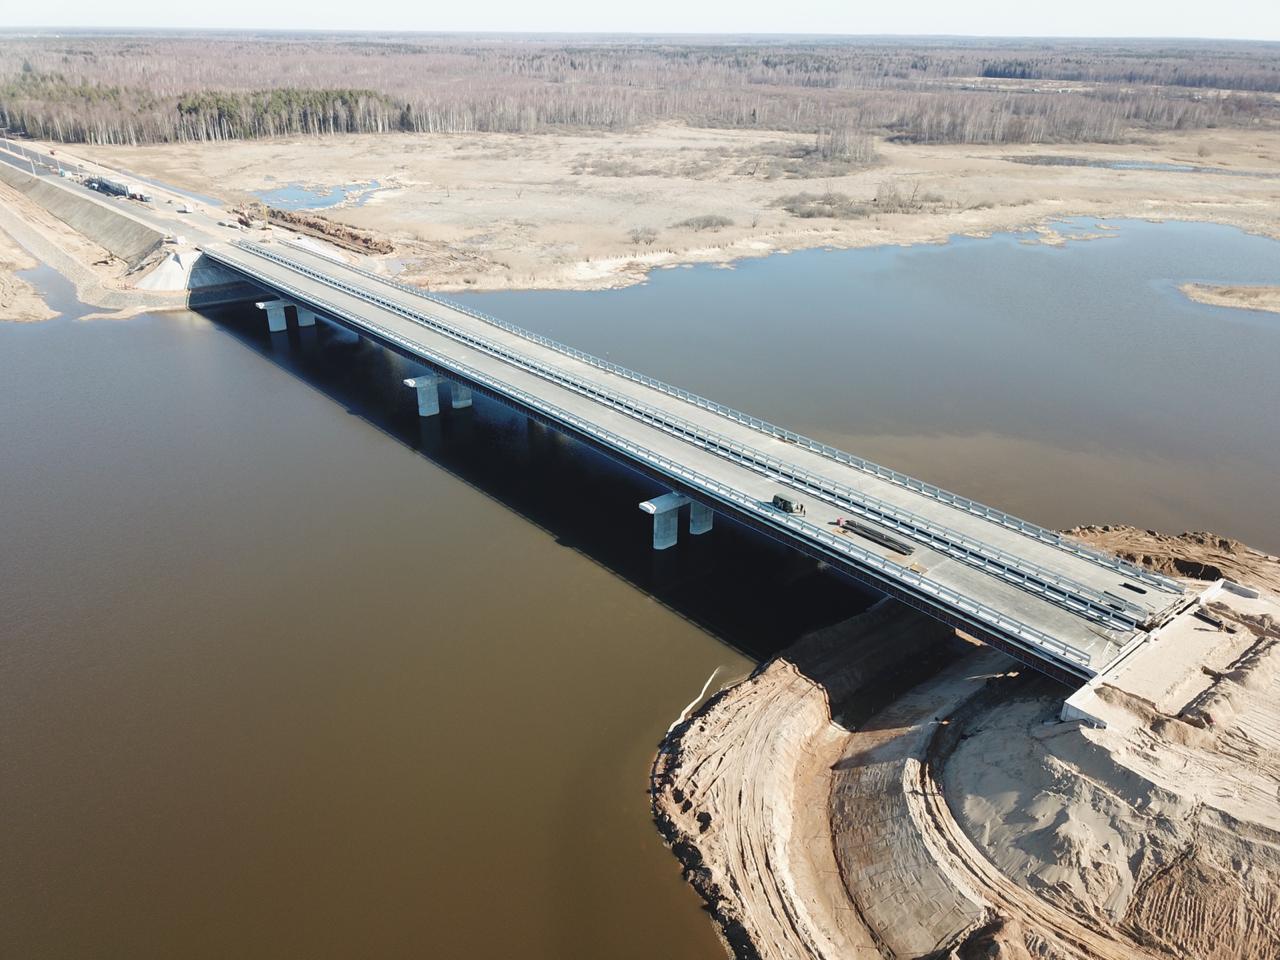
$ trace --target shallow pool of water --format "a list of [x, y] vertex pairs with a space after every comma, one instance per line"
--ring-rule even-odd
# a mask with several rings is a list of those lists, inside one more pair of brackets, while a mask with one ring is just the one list
[[1200, 165], [1138, 160], [1120, 160], [1110, 161], [1071, 156], [1038, 155], [1006, 158], [1011, 162], [1030, 165], [1051, 166], [1080, 166], [1124, 171], [1129, 170], [1206, 174], [1236, 177], [1276, 178], [1277, 174], [1270, 171], [1238, 170]]
[[287, 210], [312, 210], [323, 209], [346, 203], [355, 206], [363, 206], [381, 186], [377, 180], [364, 183], [356, 183], [327, 187], [308, 187], [299, 183], [292, 183], [253, 193], [257, 198], [271, 207]]

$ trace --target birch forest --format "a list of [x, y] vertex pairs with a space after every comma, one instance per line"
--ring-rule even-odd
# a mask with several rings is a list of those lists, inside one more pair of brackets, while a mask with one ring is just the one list
[[128, 36], [82, 33], [0, 35], [0, 127], [54, 141], [123, 144], [389, 132], [537, 132], [572, 129], [622, 130], [659, 123], [813, 132], [831, 142], [859, 142], [870, 135], [920, 143], [1117, 142], [1153, 131], [1274, 123], [1280, 115], [1280, 44], [1156, 41], [1015, 41], [811, 39], [711, 39], [481, 36], [267, 35], [154, 33]]

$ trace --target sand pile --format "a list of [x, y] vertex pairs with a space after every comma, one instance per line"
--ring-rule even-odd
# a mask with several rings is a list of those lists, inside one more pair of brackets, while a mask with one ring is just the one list
[[1162, 714], [1141, 700], [1104, 685], [1098, 693], [1108, 706], [1105, 730], [1057, 721], [1061, 696], [1048, 688], [992, 705], [965, 725], [942, 773], [943, 793], [968, 838], [1005, 876], [1043, 900], [1099, 929], [1130, 938], [1150, 955], [1215, 960], [1261, 960], [1280, 957], [1280, 659], [1280, 642], [1255, 634], [1245, 652], [1176, 715]]
[[1060, 701], [1050, 689], [1038, 696], [1004, 703], [971, 725], [945, 766], [944, 791], [966, 833], [1005, 875], [1058, 906], [1110, 923], [1124, 918], [1138, 884], [1177, 859], [1190, 843], [1191, 829], [1187, 819], [1197, 807], [1193, 800], [1162, 790], [1123, 766], [1080, 734], [1078, 725], [1057, 723]]
[[1280, 559], [1252, 548], [1237, 540], [1205, 532], [1185, 532], [1175, 536], [1124, 525], [1087, 525], [1064, 531], [1068, 535], [1089, 545], [1115, 554], [1126, 560], [1172, 576], [1207, 581], [1223, 578], [1280, 592]]

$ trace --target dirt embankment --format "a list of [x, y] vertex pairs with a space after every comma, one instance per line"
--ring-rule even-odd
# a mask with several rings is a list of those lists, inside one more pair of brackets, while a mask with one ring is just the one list
[[652, 784], [655, 820], [685, 868], [685, 876], [706, 899], [727, 946], [737, 958], [880, 957], [874, 932], [860, 921], [845, 892], [835, 854], [825, 800], [849, 732], [844, 725], [871, 712], [910, 682], [905, 663], [914, 659], [917, 674], [957, 654], [950, 630], [898, 604], [885, 602], [840, 626], [807, 637], [747, 680], [717, 695], [665, 740], [654, 766]]
[[[21, 270], [38, 262], [49, 266], [71, 282], [81, 303], [102, 308], [104, 313], [83, 315], [82, 320], [106, 316], [123, 319], [141, 312], [183, 309], [193, 304], [212, 304], [253, 294], [250, 288], [202, 260], [192, 247], [156, 246], [160, 232], [108, 207], [101, 221], [94, 220], [100, 211], [93, 200], [74, 196], [58, 184], [40, 180], [21, 191], [0, 178], [0, 228], [16, 240], [27, 260], [15, 260]], [[0, 267], [0, 314], [25, 319], [45, 319], [55, 314], [30, 303], [21, 281], [11, 275], [14, 268]], [[51, 198], [54, 202], [50, 208], [43, 203]]]
[[[1214, 607], [1241, 653], [1187, 703], [1157, 709], [1107, 685], [1099, 689], [1111, 713], [1103, 730], [1058, 719], [1066, 689], [1025, 672], [997, 652], [968, 644], [924, 617], [889, 601], [837, 628], [806, 638], [743, 682], [718, 694], [668, 736], [654, 765], [654, 816], [691, 882], [707, 900], [729, 950], [737, 958], [953, 957], [1258, 960], [1280, 956], [1280, 805], [1280, 616], [1280, 595], [1265, 593], [1258, 600], [1235, 598]], [[1260, 586], [1280, 583], [1280, 561], [1223, 538], [1198, 533], [1175, 537], [1115, 527], [1074, 530], [1083, 540], [1125, 546], [1136, 558], [1168, 572], [1194, 568]]]
[[21, 171], [7, 164], [0, 163], [0, 179], [7, 188], [25, 195], [42, 209], [125, 263], [131, 270], [137, 268], [158, 250], [162, 243], [163, 233], [134, 217], [121, 206], [86, 195], [54, 179], [39, 177]]

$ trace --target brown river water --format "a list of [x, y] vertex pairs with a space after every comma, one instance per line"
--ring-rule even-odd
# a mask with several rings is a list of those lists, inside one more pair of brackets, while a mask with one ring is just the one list
[[[653, 484], [485, 400], [424, 423], [416, 416], [406, 363], [328, 326], [271, 337], [253, 308], [86, 322], [61, 278], [42, 268], [29, 274], [66, 316], [41, 325], [0, 325], [0, 957], [169, 957], [716, 958], [721, 948], [648, 819], [647, 774], [656, 742], [714, 669], [731, 679], [802, 633], [862, 609], [867, 595], [760, 537], [722, 522], [711, 535], [654, 555], [637, 502], [659, 492]], [[1280, 319], [1188, 304], [1172, 288], [1183, 279], [1265, 282], [1280, 245], [1217, 228], [1123, 224], [1117, 238], [1045, 250], [1004, 238], [916, 250], [817, 252], [716, 269], [663, 272], [645, 286], [608, 294], [506, 294], [469, 297], [471, 304], [1049, 524], [1120, 521], [1174, 528], [1209, 526], [1276, 551]]]

